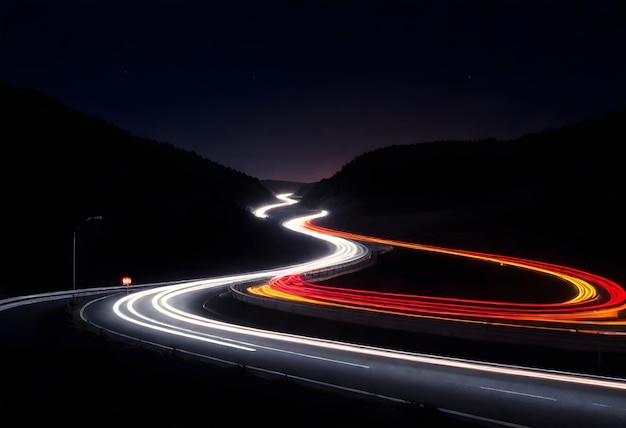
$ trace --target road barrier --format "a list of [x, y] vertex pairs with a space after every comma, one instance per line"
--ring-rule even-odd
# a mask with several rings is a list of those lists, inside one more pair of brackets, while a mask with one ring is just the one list
[[65, 299], [80, 298], [106, 294], [122, 291], [131, 290], [136, 290], [174, 284], [182, 281], [173, 281], [175, 282], [142, 284], [133, 286], [123, 286], [125, 285], [114, 286], [96, 287], [77, 290], [68, 290], [13, 297], [0, 300], [0, 312], [25, 305]]
[[459, 321], [448, 319], [408, 316], [345, 308], [339, 308], [285, 300], [249, 294], [245, 289], [252, 285], [258, 285], [258, 281], [254, 283], [235, 283], [230, 288], [232, 297], [242, 302], [284, 312], [318, 318], [367, 326], [462, 339], [468, 339], [489, 342], [529, 345], [569, 350], [590, 351], [599, 353], [626, 353], [626, 335], [621, 332], [533, 327], [507, 324], [505, 320], [499, 325], [477, 320], [467, 321]]

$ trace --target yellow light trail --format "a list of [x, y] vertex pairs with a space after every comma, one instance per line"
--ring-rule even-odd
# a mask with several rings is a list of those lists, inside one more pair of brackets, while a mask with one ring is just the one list
[[[343, 290], [339, 296], [333, 287], [316, 286], [299, 278], [296, 286], [293, 279], [277, 278], [263, 285], [248, 288], [247, 292], [255, 295], [298, 302], [416, 317], [444, 319], [467, 322], [487, 323], [484, 319], [490, 319], [492, 324], [521, 326], [520, 321], [582, 325], [583, 330], [590, 326], [609, 326], [626, 325], [626, 320], [620, 318], [618, 313], [626, 308], [626, 292], [617, 284], [605, 278], [575, 269], [546, 263], [505, 256], [452, 249], [368, 236], [321, 227], [307, 220], [305, 228], [323, 234], [361, 242], [369, 242], [416, 250], [426, 251], [487, 261], [515, 267], [553, 276], [569, 284], [575, 291], [575, 297], [558, 304], [541, 304], [533, 305], [504, 302], [490, 302], [428, 297], [424, 296], [410, 296], [410, 303], [403, 307], [412, 309], [398, 310], [402, 303], [399, 296], [379, 292], [381, 299], [367, 302], [361, 294], [358, 300], [345, 295], [350, 292], [363, 293], [359, 290]], [[553, 328], [534, 325], [523, 325], [532, 328]], [[424, 304], [421, 310], [414, 308], [420, 303]], [[502, 320], [518, 322], [509, 324]], [[325, 298], [320, 298], [320, 293], [324, 293]], [[623, 332], [611, 332], [619, 335]], [[387, 307], [391, 303], [397, 305]]]

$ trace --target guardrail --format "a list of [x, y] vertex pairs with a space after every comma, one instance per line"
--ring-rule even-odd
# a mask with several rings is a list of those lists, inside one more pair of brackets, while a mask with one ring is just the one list
[[179, 281], [174, 282], [160, 283], [140, 284], [132, 286], [126, 286], [122, 285], [114, 286], [96, 287], [77, 290], [68, 290], [13, 297], [0, 300], [0, 312], [10, 309], [30, 304], [40, 303], [50, 301], [85, 297], [109, 293], [111, 292], [142, 289], [174, 284]]
[[[257, 280], [232, 284], [230, 290], [233, 297], [242, 302], [284, 312], [361, 325], [456, 338], [515, 344], [540, 346], [552, 348], [598, 352], [626, 352], [626, 332], [569, 329], [531, 328], [521, 325], [495, 325], [477, 320], [469, 322], [436, 318], [422, 318], [390, 314], [384, 314], [363, 310], [323, 306], [253, 295], [246, 292], [246, 287], [259, 284]], [[369, 252], [367, 256], [335, 266], [323, 268], [301, 274], [303, 279], [311, 281], [321, 281], [362, 269], [375, 263], [378, 254], [391, 251], [392, 247], [380, 246]]]
[[375, 264], [379, 254], [385, 253], [391, 251], [394, 247], [377, 244], [370, 245], [368, 244], [368, 253], [360, 258], [336, 265], [313, 270], [302, 273], [301, 276], [304, 280], [311, 281], [320, 281], [329, 279], [348, 273], [354, 272]]
[[570, 350], [578, 350], [602, 353], [607, 352], [626, 353], [626, 335], [608, 331], [596, 331], [569, 329], [537, 329], [513, 325], [495, 325], [485, 322], [476, 321], [471, 323], [459, 321], [430, 318], [421, 318], [390, 314], [384, 314], [363, 310], [316, 305], [302, 302], [296, 302], [248, 294], [245, 289], [250, 283], [239, 283], [231, 286], [231, 296], [242, 302], [289, 313], [367, 326], [455, 338], [524, 345], [529, 345]]
[[368, 252], [368, 254], [362, 258], [331, 267], [322, 268], [306, 272], [300, 275], [304, 280], [311, 281], [321, 281], [329, 279], [349, 273], [358, 271], [374, 264], [375, 264], [377, 257], [376, 253]]
[[[391, 246], [377, 245], [368, 247], [370, 251], [365, 255], [357, 259], [346, 262], [336, 265], [321, 268], [304, 272], [300, 274], [303, 279], [309, 281], [323, 281], [329, 279], [348, 273], [354, 272], [365, 268], [375, 264], [378, 254], [384, 253], [392, 250]], [[257, 279], [237, 282], [230, 285], [231, 291], [238, 295], [242, 295], [241, 300], [246, 298], [242, 296], [246, 294], [245, 289], [250, 286], [257, 285], [264, 281]]]

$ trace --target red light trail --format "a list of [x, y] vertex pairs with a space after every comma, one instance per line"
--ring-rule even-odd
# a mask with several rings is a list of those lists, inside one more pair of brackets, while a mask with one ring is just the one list
[[555, 323], [575, 325], [579, 331], [593, 327], [626, 325], [626, 319], [620, 319], [619, 312], [626, 309], [626, 291], [617, 283], [597, 275], [564, 266], [506, 256], [411, 243], [362, 235], [325, 228], [308, 221], [305, 228], [324, 234], [364, 242], [368, 242], [422, 251], [427, 251], [497, 263], [553, 276], [569, 284], [576, 292], [574, 297], [564, 302], [539, 304], [476, 300], [381, 292], [342, 288], [311, 283], [298, 275], [290, 275], [274, 278], [266, 284], [248, 288], [248, 292], [256, 295], [292, 301], [416, 317], [451, 319], [468, 322], [487, 321], [500, 324], [507, 321], [518, 325], [530, 322], [537, 323]]

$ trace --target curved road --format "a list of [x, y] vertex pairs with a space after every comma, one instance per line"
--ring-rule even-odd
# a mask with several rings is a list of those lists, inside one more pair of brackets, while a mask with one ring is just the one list
[[[479, 421], [510, 427], [590, 427], [626, 427], [626, 380], [545, 371], [401, 352], [250, 328], [213, 319], [203, 305], [212, 297], [227, 290], [233, 283], [249, 281], [262, 283], [279, 276], [294, 274], [344, 263], [352, 263], [369, 256], [366, 247], [346, 239], [325, 235], [305, 227], [306, 223], [324, 213], [286, 221], [287, 228], [326, 240], [335, 250], [329, 256], [304, 264], [266, 271], [165, 286], [137, 292], [103, 297], [92, 301], [81, 309], [81, 317], [94, 327], [160, 346], [173, 348], [182, 354], [240, 364], [252, 370], [280, 373], [306, 381], [404, 401], [428, 404], [448, 413], [465, 415]], [[283, 195], [283, 203], [273, 207], [283, 206], [291, 202]], [[262, 218], [266, 211], [257, 211]]]

